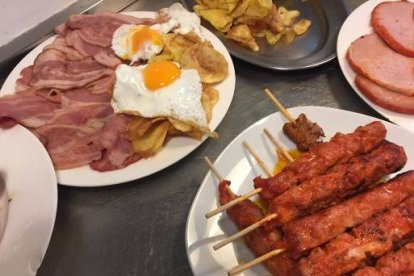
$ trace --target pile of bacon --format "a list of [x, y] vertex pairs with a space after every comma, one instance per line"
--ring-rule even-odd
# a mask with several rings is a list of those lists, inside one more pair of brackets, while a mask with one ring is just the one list
[[[346, 134], [338, 133], [326, 142], [315, 143], [296, 160], [289, 164], [275, 175], [267, 178], [258, 177], [254, 178], [254, 187], [261, 189], [260, 197], [269, 205], [265, 211], [248, 198], [225, 210], [239, 229], [246, 229], [271, 216], [275, 216], [244, 236], [247, 246], [258, 256], [270, 256], [263, 261], [269, 271], [275, 276], [316, 275], [414, 275], [414, 171], [407, 171], [385, 182], [381, 182], [388, 175], [396, 172], [403, 168], [407, 160], [404, 148], [386, 140], [386, 128], [381, 122], [377, 121], [357, 128], [353, 133]], [[219, 186], [219, 201], [222, 206], [240, 198], [230, 190], [230, 181], [222, 180]]]
[[57, 38], [39, 54], [32, 65], [22, 70], [20, 79], [17, 80], [15, 94], [0, 97], [0, 127], [5, 128], [11, 127], [17, 123], [26, 127], [40, 139], [45, 146], [51, 158], [56, 169], [69, 169], [89, 164], [92, 169], [100, 171], [106, 171], [122, 168], [141, 158], [135, 154], [129, 140], [125, 139], [127, 125], [131, 118], [125, 115], [115, 115], [110, 104], [112, 90], [115, 80], [114, 68], [122, 62], [115, 55], [111, 48], [112, 34], [121, 24], [154, 24], [153, 19], [139, 19], [134, 17], [107, 12], [94, 15], [72, 15], [66, 23], [55, 28]]
[[359, 38], [350, 45], [347, 55], [348, 62], [357, 74], [355, 80], [355, 84], [366, 97], [376, 104], [384, 108], [397, 112], [410, 114], [414, 114], [414, 7], [414, 3], [406, 1], [398, 1], [394, 2], [384, 2], [377, 5], [371, 15], [371, 24], [375, 32], [374, 33], [365, 35]]

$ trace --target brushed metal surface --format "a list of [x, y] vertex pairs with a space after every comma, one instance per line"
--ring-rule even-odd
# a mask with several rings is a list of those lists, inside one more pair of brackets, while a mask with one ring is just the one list
[[[324, 0], [311, 0], [307, 1], [297, 0], [279, 0], [277, 4], [285, 7], [289, 10], [296, 9], [301, 12], [300, 18], [305, 18], [311, 20], [312, 24], [308, 31], [304, 35], [296, 37], [294, 41], [290, 44], [279, 42], [274, 45], [268, 45], [263, 37], [256, 40], [260, 48], [259, 52], [254, 52], [241, 46], [237, 42], [227, 39], [224, 34], [216, 30], [209, 22], [202, 20], [202, 24], [219, 37], [229, 50], [232, 55], [245, 61], [259, 66], [277, 70], [294, 70], [312, 68], [325, 63], [336, 57], [336, 41], [339, 30], [348, 13], [347, 8], [342, 1]], [[197, 3], [193, 0], [183, 0], [187, 8], [191, 8]]]

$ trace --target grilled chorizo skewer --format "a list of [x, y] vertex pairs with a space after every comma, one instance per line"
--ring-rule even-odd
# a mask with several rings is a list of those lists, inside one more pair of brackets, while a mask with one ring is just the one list
[[354, 157], [347, 163], [335, 165], [325, 174], [306, 181], [286, 191], [272, 200], [268, 209], [268, 213], [276, 213], [279, 217], [273, 222], [280, 225], [285, 224], [300, 216], [306, 215], [327, 207], [337, 202], [346, 197], [359, 191], [380, 180], [385, 176], [399, 170], [405, 165], [407, 158], [403, 148], [385, 140], [380, 146], [371, 152], [366, 154]]
[[410, 197], [398, 206], [380, 214], [375, 217], [368, 220], [355, 228], [349, 233], [343, 233], [323, 246], [313, 249], [309, 256], [300, 259], [299, 264], [300, 271], [303, 276], [314, 275], [339, 275], [350, 272], [365, 264], [369, 257], [379, 257], [392, 250], [394, 245], [408, 236], [414, 233], [414, 197]]
[[366, 220], [383, 211], [392, 208], [396, 206], [409, 197], [414, 196], [414, 171], [408, 171], [397, 176], [387, 182], [377, 186], [372, 189], [351, 198], [336, 205], [290, 223], [284, 226], [285, 240], [289, 251], [294, 258], [298, 258], [309, 250], [318, 246], [334, 238], [349, 229], [362, 223]]
[[346, 163], [351, 158], [360, 154], [369, 152], [375, 148], [385, 139], [386, 131], [384, 126], [381, 122], [377, 121], [364, 126], [358, 127], [353, 133], [347, 134], [338, 133], [328, 142], [321, 143], [311, 148], [309, 152], [305, 153], [298, 159], [284, 168], [281, 172], [269, 178], [255, 177], [254, 182], [255, 188], [262, 188], [261, 197], [268, 200], [273, 198], [290, 188], [295, 186], [304, 181], [325, 173], [328, 169], [336, 164]]
[[377, 261], [375, 267], [368, 266], [360, 269], [356, 271], [353, 275], [356, 276], [381, 276], [404, 275], [412, 275], [414, 272], [414, 242], [410, 242], [403, 247], [399, 250], [395, 252], [391, 252], [385, 255], [378, 260]]

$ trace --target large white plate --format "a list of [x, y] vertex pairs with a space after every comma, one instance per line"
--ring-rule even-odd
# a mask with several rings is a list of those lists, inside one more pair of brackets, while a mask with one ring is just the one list
[[10, 200], [8, 218], [3, 238], [0, 243], [0, 275], [35, 275], [46, 252], [52, 232], [55, 220], [57, 205], [57, 182], [52, 163], [47, 152], [38, 139], [25, 128], [19, 125], [7, 130], [0, 129], [0, 174], [4, 177]]
[[[337, 55], [340, 66], [343, 73], [348, 82], [360, 97], [369, 105], [379, 113], [391, 121], [408, 129], [414, 132], [414, 115], [411, 115], [393, 112], [377, 105], [364, 96], [356, 86], [354, 82], [356, 74], [350, 66], [346, 58], [347, 51], [350, 44], [362, 35], [373, 33], [374, 31], [370, 23], [372, 10], [380, 3], [386, 1], [382, 0], [371, 0], [366, 2], [353, 11], [345, 21], [342, 26], [339, 33], [337, 43]], [[395, 0], [386, 0], [389, 1], [397, 1]]]
[[[105, 172], [99, 172], [92, 170], [89, 166], [85, 166], [68, 170], [57, 170], [57, 176], [59, 184], [71, 186], [101, 186], [121, 183], [141, 178], [159, 171], [175, 163], [196, 149], [205, 139], [201, 141], [185, 137], [177, 137], [168, 142], [163, 150], [154, 157], [139, 161], [125, 168], [113, 171]], [[233, 97], [235, 86], [235, 73], [232, 60], [227, 50], [220, 40], [204, 27], [202, 31], [207, 40], [211, 41], [214, 48], [221, 52], [227, 60], [228, 66], [228, 76], [224, 81], [215, 86], [219, 92], [220, 98], [213, 111], [213, 116], [209, 126], [213, 131], [219, 125], [227, 112]], [[0, 91], [0, 95], [11, 94], [15, 92], [15, 83], [19, 76], [21, 70], [25, 67], [31, 65], [43, 48], [55, 39], [51, 37], [33, 50], [19, 63], [9, 75]], [[124, 13], [126, 14], [138, 17], [154, 17], [154, 12], [144, 12], [141, 11]]]
[[[221, 214], [207, 220], [205, 214], [218, 206], [217, 191], [218, 182], [209, 171], [204, 179], [192, 204], [187, 221], [186, 232], [186, 245], [189, 262], [195, 275], [225, 275], [226, 271], [240, 263], [252, 260], [254, 256], [240, 240], [224, 247], [217, 251], [213, 250], [212, 245], [218, 241], [238, 231], [226, 214]], [[282, 127], [286, 120], [280, 113], [274, 113], [253, 124], [234, 139], [222, 152], [214, 163], [224, 177], [232, 182], [231, 188], [235, 193], [242, 194], [253, 189], [253, 178], [258, 175], [263, 174], [257, 165], [243, 149], [242, 142], [247, 141], [255, 150], [268, 166], [277, 162], [274, 148], [263, 135], [263, 129], [268, 128], [282, 143], [287, 148], [294, 148], [294, 144], [286, 138], [281, 131]], [[345, 133], [352, 132], [357, 127], [379, 119], [347, 111], [323, 107], [296, 107], [288, 110], [295, 117], [304, 112], [310, 119], [318, 123], [323, 129], [328, 139], [338, 131]], [[387, 129], [387, 139], [404, 147], [409, 160], [403, 170], [414, 169], [414, 147], [412, 143], [414, 139], [414, 134], [399, 126], [383, 121]], [[243, 273], [246, 275], [264, 275], [268, 274], [263, 266], [257, 266]]]

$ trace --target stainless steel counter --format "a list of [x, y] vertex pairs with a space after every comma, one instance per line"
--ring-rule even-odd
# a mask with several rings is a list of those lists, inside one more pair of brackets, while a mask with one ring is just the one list
[[[339, 108], [382, 118], [358, 97], [343, 77], [336, 59], [320, 67], [306, 71], [280, 72], [263, 69], [238, 60], [234, 59], [237, 79], [234, 99], [226, 116], [217, 130], [220, 135], [219, 140], [208, 140], [192, 153], [176, 164], [154, 175], [125, 184], [102, 188], [84, 189], [59, 186], [59, 200], [55, 227], [47, 253], [38, 272], [39, 276], [48, 275], [70, 276], [113, 275], [191, 275], [191, 271], [187, 258], [184, 239], [186, 219], [193, 199], [208, 169], [202, 158], [207, 155], [214, 159], [237, 134], [259, 119], [276, 111], [274, 106], [264, 94], [263, 87], [270, 87], [286, 107], [312, 105]], [[154, 10], [167, 6], [174, 1], [139, 0], [127, 10]], [[2, 82], [20, 58], [16, 58], [0, 69], [0, 84]], [[348, 1], [350, 9], [356, 7], [360, 1]]]

